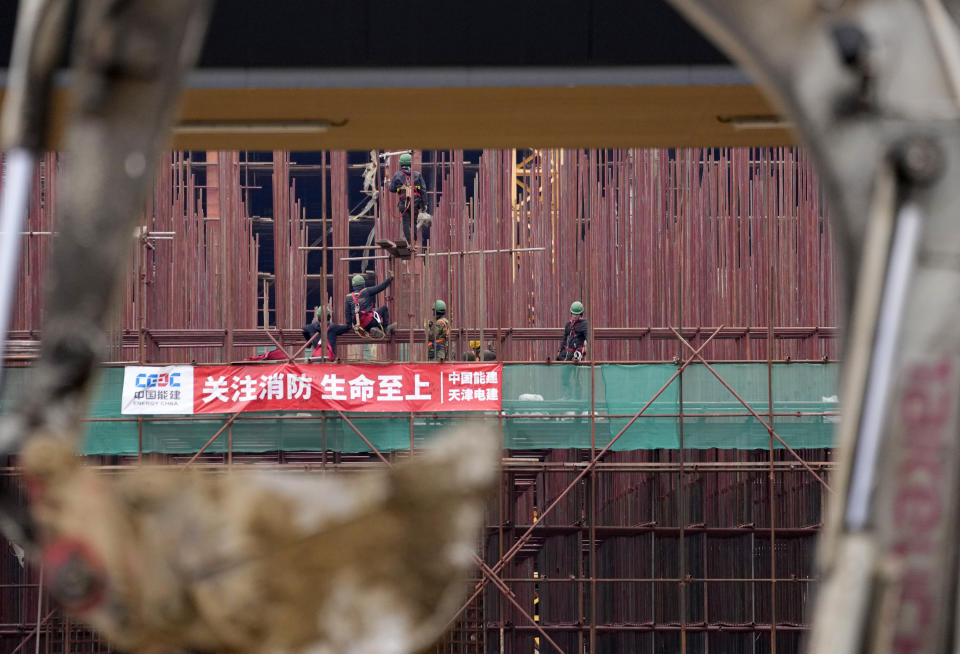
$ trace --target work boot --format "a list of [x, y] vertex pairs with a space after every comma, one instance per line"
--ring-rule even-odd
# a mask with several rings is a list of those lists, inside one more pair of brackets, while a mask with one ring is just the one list
[[388, 325], [386, 329], [386, 333], [387, 335], [391, 335], [393, 334], [397, 327], [397, 322], [393, 322]]
[[376, 339], [380, 339], [384, 337], [383, 331], [378, 327], [372, 327], [368, 332], [372, 338]]

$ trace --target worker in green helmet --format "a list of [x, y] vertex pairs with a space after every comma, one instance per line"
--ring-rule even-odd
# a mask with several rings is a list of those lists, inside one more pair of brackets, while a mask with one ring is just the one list
[[578, 362], [582, 360], [586, 353], [586, 343], [589, 336], [589, 322], [584, 316], [584, 305], [579, 301], [574, 301], [570, 307], [570, 319], [565, 325], [562, 343], [556, 357], [557, 361], [571, 361]]
[[352, 291], [345, 297], [345, 314], [347, 322], [354, 330], [361, 333], [366, 332], [375, 337], [381, 337], [385, 334], [390, 335], [394, 330], [397, 324], [389, 322], [389, 311], [386, 305], [374, 308], [376, 296], [390, 286], [394, 279], [391, 272], [382, 283], [372, 286], [366, 286], [366, 278], [361, 274], [354, 275], [351, 281]]
[[314, 312], [313, 321], [307, 324], [302, 327], [302, 333], [304, 338], [308, 343], [307, 347], [314, 346], [310, 358], [321, 358], [321, 341], [319, 335], [322, 328], [323, 321], [321, 315], [325, 313], [325, 318], [328, 325], [327, 332], [328, 335], [326, 353], [326, 358], [332, 361], [335, 359], [335, 354], [332, 346], [335, 342], [338, 335], [348, 330], [348, 326], [332, 323], [332, 312], [328, 301], [328, 305], [323, 313], [320, 306], [315, 307]]
[[[424, 244], [429, 242], [432, 218], [428, 212], [427, 189], [423, 176], [419, 171], [412, 171], [412, 156], [408, 153], [404, 153], [399, 158], [400, 169], [393, 177], [389, 186], [389, 192], [398, 194], [398, 208], [403, 231], [408, 243], [415, 243], [417, 236], [417, 230], [421, 231]], [[416, 225], [412, 224], [416, 219]]]
[[433, 319], [427, 322], [426, 328], [427, 346], [427, 359], [433, 361], [444, 362], [448, 360], [450, 329], [450, 322], [446, 315], [447, 306], [443, 300], [437, 299], [433, 307]]
[[[327, 347], [326, 356], [332, 360], [336, 358], [336, 343], [339, 336], [351, 330], [378, 338], [392, 334], [396, 327], [396, 323], [389, 323], [389, 311], [386, 304], [374, 309], [374, 302], [377, 294], [388, 288], [394, 279], [391, 272], [383, 283], [366, 287], [366, 278], [358, 273], [351, 278], [351, 292], [345, 297], [345, 323], [331, 323], [327, 330]], [[303, 331], [304, 337], [308, 340], [319, 327], [304, 326]], [[318, 357], [319, 353], [315, 350], [313, 356]]]

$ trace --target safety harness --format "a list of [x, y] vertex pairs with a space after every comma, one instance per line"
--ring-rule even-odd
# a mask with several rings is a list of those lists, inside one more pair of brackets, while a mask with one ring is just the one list
[[449, 334], [450, 322], [446, 317], [439, 317], [434, 322], [429, 331], [430, 338], [427, 343], [428, 349], [428, 358], [437, 358], [441, 351], [446, 355]]
[[[401, 188], [409, 187], [413, 189], [414, 199], [415, 197], [414, 203], [415, 209], [418, 204], [422, 204], [422, 189], [420, 186], [415, 184], [415, 178], [412, 171], [409, 173], [401, 169], [400, 173], [404, 175], [404, 183]], [[401, 215], [405, 213], [408, 207], [408, 197], [404, 194], [400, 194], [399, 208]]]
[[362, 311], [360, 308], [359, 292], [351, 292], [349, 295], [353, 301], [354, 305], [354, 317], [351, 327], [361, 338], [375, 338], [380, 339], [384, 336], [375, 337], [369, 333], [368, 329], [373, 322], [380, 326], [384, 323], [377, 311]]
[[450, 325], [449, 320], [444, 317], [440, 317], [433, 323], [436, 325], [442, 324], [446, 329], [445, 335], [439, 336], [439, 330], [433, 331], [431, 333], [432, 338], [428, 341], [428, 345], [445, 345], [448, 340], [449, 329]]
[[563, 343], [562, 350], [566, 352], [571, 353], [570, 360], [578, 361], [582, 359], [584, 351], [586, 340], [578, 347], [572, 347], [577, 337], [577, 333], [575, 329], [577, 325], [582, 319], [579, 315], [576, 319], [571, 319], [568, 323], [569, 331], [566, 335]]

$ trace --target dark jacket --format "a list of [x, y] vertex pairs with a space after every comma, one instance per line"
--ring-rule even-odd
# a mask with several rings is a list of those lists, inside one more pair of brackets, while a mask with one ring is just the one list
[[587, 318], [579, 317], [570, 320], [566, 323], [560, 349], [557, 356], [558, 361], [573, 360], [575, 351], [583, 351], [584, 346], [589, 334], [590, 327]]
[[[392, 282], [394, 278], [390, 277], [381, 283], [374, 286], [366, 287], [359, 291], [357, 291], [359, 308], [360, 312], [374, 311], [375, 307], [375, 299], [376, 295], [385, 290]], [[345, 299], [345, 313], [346, 323], [349, 325], [353, 324], [354, 320], [355, 305], [354, 300], [354, 293], [350, 292]]]
[[399, 170], [393, 177], [389, 186], [389, 191], [400, 194], [399, 202], [401, 213], [405, 211], [407, 200], [405, 190], [401, 187], [410, 186], [412, 181], [414, 199], [416, 209], [426, 209], [428, 205], [426, 201], [427, 186], [421, 173], [417, 171], [412, 172], [408, 168]]

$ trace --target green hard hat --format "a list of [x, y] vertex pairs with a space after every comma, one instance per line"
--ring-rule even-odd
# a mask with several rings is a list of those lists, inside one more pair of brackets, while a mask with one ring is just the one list
[[400, 166], [410, 166], [412, 163], [412, 157], [410, 153], [405, 153], [400, 156], [399, 161]]
[[446, 312], [447, 307], [443, 300], [439, 299], [435, 301], [433, 308], [435, 312]]
[[584, 310], [583, 304], [579, 301], [576, 301], [571, 304], [570, 309], [571, 314], [579, 315], [583, 314]]
[[365, 279], [363, 275], [358, 274], [353, 276], [352, 281], [352, 287], [355, 288], [362, 287], [366, 285]]

